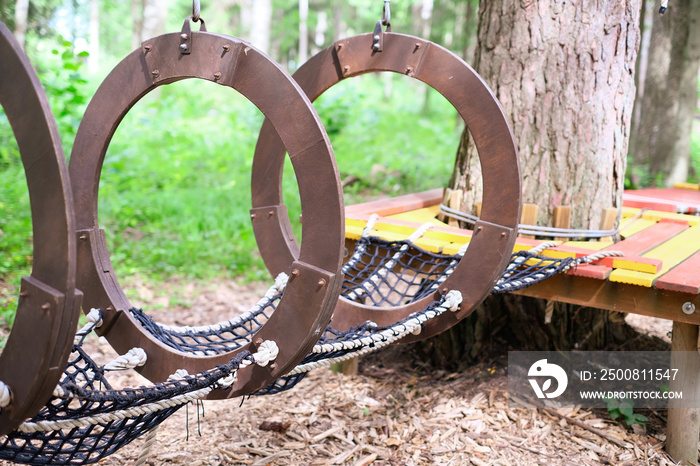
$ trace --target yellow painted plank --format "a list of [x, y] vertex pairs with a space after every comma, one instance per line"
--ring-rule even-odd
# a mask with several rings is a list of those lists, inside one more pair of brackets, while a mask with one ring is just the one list
[[639, 213], [641, 209], [637, 208], [629, 207], [624, 207], [624, 205], [621, 209], [621, 214], [623, 219], [632, 217], [638, 214]]
[[674, 184], [675, 189], [676, 188], [683, 189], [696, 190], [700, 190], [700, 184], [689, 183], [685, 182], [678, 182]]
[[657, 266], [653, 264], [643, 263], [627, 260], [623, 258], [614, 258], [613, 261], [613, 268], [618, 269], [622, 269], [647, 273], [655, 274], [657, 271]]
[[456, 255], [465, 243], [448, 243], [443, 247], [442, 252], [443, 254], [452, 255]]
[[623, 238], [627, 238], [657, 223], [657, 221], [652, 219], [646, 219], [640, 218], [633, 221], [627, 225], [622, 229], [620, 233]]
[[347, 239], [351, 239], [356, 240], [360, 239], [362, 232], [364, 228], [352, 225], [347, 225], [346, 223], [345, 232], [345, 236]]
[[432, 230], [428, 230], [424, 236], [430, 238], [443, 241], [445, 243], [449, 243], [454, 242], [463, 244], [470, 241], [471, 238], [460, 233], [451, 233], [443, 231]]
[[642, 218], [649, 220], [654, 220], [658, 221], [662, 219], [673, 219], [677, 220], [686, 221], [692, 226], [700, 224], [700, 217], [696, 216], [680, 214], [672, 213], [668, 212], [652, 211], [651, 210], [643, 212]]
[[651, 287], [659, 277], [676, 265], [694, 254], [700, 247], [700, 226], [694, 226], [685, 230], [664, 243], [643, 255], [643, 257], [658, 259], [663, 261], [661, 269], [658, 273], [647, 273], [638, 271], [624, 270], [614, 270], [609, 277], [609, 281], [632, 284], [642, 286]]
[[441, 241], [423, 237], [414, 242], [415, 245], [427, 251], [438, 253], [440, 253], [443, 249], [446, 244], [444, 241]]
[[447, 226], [447, 224], [435, 218], [439, 211], [439, 205], [438, 205], [411, 211], [388, 216], [387, 218], [402, 220], [420, 223], [430, 223], [442, 226]]
[[346, 228], [349, 226], [353, 226], [363, 228], [367, 225], [367, 221], [347, 217], [346, 216], [345, 221]]

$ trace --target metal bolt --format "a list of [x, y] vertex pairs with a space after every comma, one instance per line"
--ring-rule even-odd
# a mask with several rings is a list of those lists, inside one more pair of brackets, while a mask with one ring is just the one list
[[275, 371], [277, 369], [277, 365], [274, 361], [273, 363], [269, 364], [269, 367], [271, 371]]
[[110, 312], [114, 312], [115, 310], [115, 309], [112, 305], [108, 305], [110, 306], [107, 306], [106, 311]]
[[483, 227], [482, 226], [478, 226], [476, 230], [477, 232], [481, 232], [483, 229]]
[[29, 296], [29, 293], [27, 291], [23, 291], [19, 293], [19, 296], [23, 298], [25, 298]]
[[419, 49], [422, 45], [421, 43], [417, 42], [415, 45], [416, 49]]
[[41, 310], [48, 311], [51, 307], [49, 303], [46, 303], [41, 306]]
[[695, 305], [691, 302], [687, 302], [682, 305], [682, 310], [685, 314], [689, 315], [694, 313], [696, 309]]
[[254, 213], [253, 212], [250, 216], [253, 221], [256, 217], [256, 214]]
[[326, 284], [327, 283], [325, 279], [324, 280], [323, 278], [318, 281], [318, 285], [321, 287], [324, 287]]
[[336, 50], [340, 51], [343, 46], [342, 42], [341, 44], [340, 42], [338, 45], [337, 43]]
[[293, 277], [298, 277], [300, 275], [300, 271], [296, 268], [291, 271], [292, 278]]
[[144, 48], [145, 52], [150, 52], [152, 48], [153, 47], [149, 44], [145, 45]]
[[380, 39], [380, 35], [374, 35], [373, 39], [376, 41], [378, 41]]
[[230, 51], [231, 46], [229, 44], [225, 44], [223, 47], [224, 51], [228, 52], [229, 51]]
[[219, 80], [221, 78], [221, 74], [220, 72], [216, 72], [215, 74], [214, 72], [214, 76], [215, 80]]
[[413, 68], [409, 66], [410, 67], [407, 67], [406, 73], [410, 75], [411, 74], [413, 73]]
[[180, 36], [182, 40], [186, 40], [188, 39], [188, 35], [186, 33], [182, 33]]
[[152, 76], [155, 78], [159, 77], [160, 73], [159, 70], [155, 70], [153, 71], [152, 72]]
[[502, 232], [501, 235], [501, 237], [505, 237], [508, 235], [504, 232]]
[[263, 342], [263, 339], [259, 337], [257, 338], [255, 338], [255, 340], [253, 342], [254, 345], [259, 347]]
[[79, 237], [79, 239], [83, 240], [87, 240], [88, 239], [88, 235], [86, 233], [82, 233]]
[[270, 210], [268, 213], [269, 218], [270, 217], [274, 216], [275, 213], [274, 210]]
[[374, 43], [373, 46], [374, 49], [379, 49], [379, 45], [378, 43]]
[[181, 44], [180, 47], [181, 51], [182, 49], [183, 51], [188, 49], [188, 45], [186, 44]]
[[345, 65], [343, 69], [344, 69], [344, 73], [346, 73], [350, 70], [350, 66], [349, 65]]

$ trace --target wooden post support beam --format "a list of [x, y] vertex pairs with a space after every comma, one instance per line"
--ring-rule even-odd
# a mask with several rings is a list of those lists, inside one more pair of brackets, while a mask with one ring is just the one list
[[[553, 227], [565, 229], [569, 229], [571, 225], [571, 206], [555, 206], [553, 213]], [[567, 237], [558, 237], [554, 240], [565, 242], [571, 239]]]
[[[617, 208], [608, 208], [603, 211], [603, 214], [601, 218], [600, 227], [601, 230], [609, 230], [613, 229], [616, 221], [617, 220], [618, 210]], [[613, 237], [603, 237], [599, 240], [603, 242], [608, 242], [613, 241]]]
[[[523, 225], [537, 225], [538, 206], [534, 204], [523, 204], [522, 209], [520, 223]], [[533, 235], [519, 235], [524, 238], [534, 239], [536, 237]]]
[[681, 357], [678, 352], [698, 352], [698, 345], [699, 327], [696, 325], [673, 321], [671, 368], [681, 368], [675, 380], [670, 380], [670, 391], [683, 391], [683, 399], [669, 399], [668, 412], [666, 450], [675, 462], [687, 461], [691, 464], [698, 464], [698, 441], [700, 433], [700, 409], [694, 406], [697, 402], [700, 391], [700, 356], [696, 358]]

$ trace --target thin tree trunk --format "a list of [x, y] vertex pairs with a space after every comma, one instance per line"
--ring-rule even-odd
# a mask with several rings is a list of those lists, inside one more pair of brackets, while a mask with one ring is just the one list
[[29, 0], [17, 0], [15, 6], [15, 25], [14, 36], [22, 48], [25, 48], [26, 36], [28, 25], [28, 20]]
[[660, 177], [666, 186], [671, 186], [676, 182], [687, 180], [690, 157], [690, 138], [697, 97], [697, 79], [700, 62], [700, 3], [696, 0], [674, 0], [664, 16], [654, 16], [644, 93], [640, 103], [640, 116], [631, 153], [637, 166], [648, 167], [650, 177], [647, 182]]
[[309, 4], [308, 0], [299, 0], [299, 48], [297, 60], [298, 66], [300, 66], [308, 60], [308, 53], [309, 49], [308, 44], [308, 20]]
[[87, 62], [89, 71], [95, 73], [99, 67], [99, 58], [100, 42], [99, 37], [100, 25], [99, 4], [99, 0], [90, 0], [90, 8], [89, 45], [89, 54]]
[[141, 41], [165, 33], [165, 25], [167, 16], [168, 2], [167, 0], [144, 0], [143, 7], [143, 17]]
[[131, 0], [131, 17], [133, 22], [132, 27], [132, 49], [138, 49], [143, 39], [143, 22], [144, 4], [144, 0]]
[[272, 21], [272, 0], [255, 0], [252, 9], [252, 20], [250, 24], [250, 42], [257, 48], [266, 53], [268, 53], [270, 49], [271, 19]]

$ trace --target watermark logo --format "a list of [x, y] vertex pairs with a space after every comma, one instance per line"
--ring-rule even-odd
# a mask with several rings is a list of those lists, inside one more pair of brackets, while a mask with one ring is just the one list
[[[530, 368], [528, 372], [528, 380], [538, 398], [542, 399], [547, 398], [555, 398], [563, 394], [566, 389], [568, 382], [568, 378], [566, 372], [557, 364], [548, 363], [546, 359], [542, 359], [535, 362]], [[557, 383], [556, 390], [549, 392], [553, 378]], [[539, 380], [545, 378], [541, 387]]]

